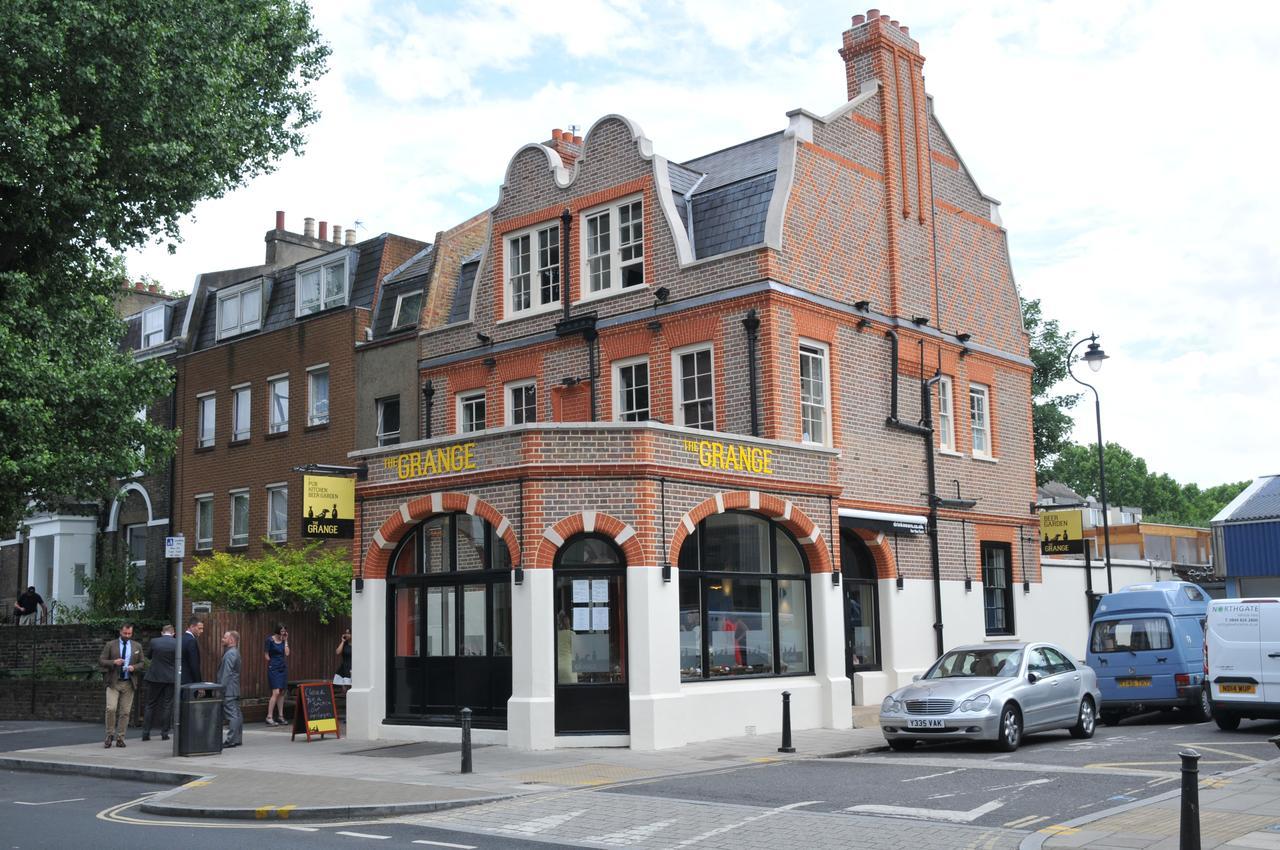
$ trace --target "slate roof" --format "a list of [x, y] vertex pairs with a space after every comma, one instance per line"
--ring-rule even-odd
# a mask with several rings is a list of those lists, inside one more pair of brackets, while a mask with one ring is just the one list
[[1259, 477], [1238, 496], [1213, 518], [1212, 523], [1254, 521], [1280, 518], [1280, 475]]
[[384, 279], [384, 285], [425, 275], [429, 275], [435, 260], [434, 246], [429, 244], [399, 267], [391, 271]]
[[[169, 341], [181, 334], [189, 296], [183, 296], [162, 303], [166, 310], [166, 324], [164, 341]], [[146, 309], [125, 318], [126, 326], [126, 332], [121, 342], [121, 351], [141, 351], [142, 339], [142, 318]]]
[[465, 259], [460, 267], [457, 278], [457, 283], [454, 289], [454, 297], [448, 319], [449, 324], [466, 321], [470, 318], [470, 308], [473, 290], [479, 263], [479, 253]]
[[1038, 501], [1056, 504], [1083, 504], [1086, 499], [1067, 485], [1058, 481], [1048, 481], [1037, 487]]
[[776, 170], [778, 151], [782, 135], [781, 131], [684, 162], [681, 167], [709, 175], [698, 188], [699, 195], [728, 184]]
[[[418, 290], [422, 292], [424, 304], [430, 278], [435, 263], [436, 255], [433, 246], [429, 246], [384, 278], [382, 290], [379, 294], [372, 325], [374, 339], [381, 339], [391, 334], [397, 302], [400, 295]], [[397, 332], [403, 332], [409, 328], [402, 328]]]
[[697, 258], [704, 258], [762, 243], [769, 205], [776, 180], [778, 149], [783, 133], [778, 132], [669, 167], [673, 193], [678, 195], [676, 207], [686, 227], [688, 223], [682, 196], [696, 185], [692, 200], [694, 250]]

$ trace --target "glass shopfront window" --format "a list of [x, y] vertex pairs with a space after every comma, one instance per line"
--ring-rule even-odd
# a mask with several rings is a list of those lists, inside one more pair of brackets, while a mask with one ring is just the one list
[[843, 575], [846, 626], [845, 635], [848, 674], [863, 670], [880, 670], [878, 618], [878, 584], [874, 560], [865, 543], [851, 530], [841, 532], [841, 568]]
[[711, 678], [810, 674], [812, 670], [812, 639], [807, 564], [799, 547], [787, 530], [756, 514], [732, 511], [707, 517], [686, 541], [680, 553], [680, 648], [682, 680], [693, 681]]

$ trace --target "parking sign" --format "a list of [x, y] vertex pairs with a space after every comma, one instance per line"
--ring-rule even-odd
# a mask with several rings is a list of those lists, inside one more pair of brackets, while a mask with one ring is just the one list
[[171, 559], [179, 559], [184, 557], [185, 553], [185, 535], [183, 535], [165, 537], [165, 557]]

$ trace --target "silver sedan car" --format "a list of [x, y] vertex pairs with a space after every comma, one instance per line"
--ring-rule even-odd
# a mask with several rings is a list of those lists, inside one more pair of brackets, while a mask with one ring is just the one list
[[911, 684], [888, 695], [880, 708], [879, 723], [890, 746], [896, 750], [910, 749], [919, 740], [971, 740], [992, 741], [1005, 752], [1016, 750], [1025, 734], [1066, 728], [1074, 738], [1091, 738], [1102, 699], [1093, 669], [1074, 661], [1062, 648], [1046, 643], [1009, 642], [964, 646], [949, 651]]

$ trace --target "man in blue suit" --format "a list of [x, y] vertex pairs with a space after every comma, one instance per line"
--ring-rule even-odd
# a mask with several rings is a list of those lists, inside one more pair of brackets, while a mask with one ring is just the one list
[[204, 622], [192, 617], [182, 639], [182, 657], [181, 684], [187, 684], [204, 681], [202, 676], [198, 640], [204, 629]]

